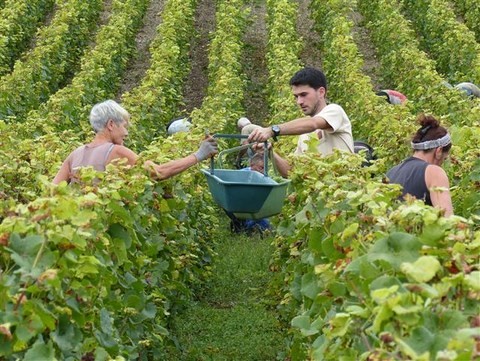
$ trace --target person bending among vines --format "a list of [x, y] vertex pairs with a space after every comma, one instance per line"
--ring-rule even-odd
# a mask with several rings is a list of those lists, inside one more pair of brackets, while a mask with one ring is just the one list
[[376, 95], [386, 98], [384, 99], [390, 104], [398, 105], [403, 104], [407, 101], [407, 97], [402, 93], [398, 91], [389, 89], [384, 89], [377, 92], [376, 91]]
[[476, 85], [470, 82], [463, 82], [459, 83], [454, 86], [447, 82], [443, 82], [444, 85], [449, 88], [458, 90], [462, 92], [463, 94], [472, 99], [475, 98], [480, 98], [480, 88]]
[[[133, 166], [137, 163], [138, 155], [123, 145], [125, 139], [128, 135], [128, 130], [130, 115], [123, 107], [113, 100], [107, 100], [93, 106], [90, 113], [90, 122], [95, 132], [95, 138], [89, 143], [81, 146], [74, 150], [66, 159], [53, 180], [54, 185], [64, 181], [70, 182], [75, 179], [75, 175], [80, 168], [91, 166], [98, 171], [105, 171], [107, 164], [124, 158], [129, 166]], [[217, 142], [210, 136], [201, 142], [200, 146], [196, 152], [185, 157], [162, 164], [157, 164], [149, 160], [144, 163], [144, 167], [149, 171], [154, 179], [163, 180], [178, 174], [217, 153]]]
[[[227, 215], [230, 219], [230, 230], [235, 233], [239, 233], [244, 232], [250, 234], [256, 231], [262, 234], [265, 230], [266, 231], [272, 228], [267, 218], [259, 219], [239, 219], [231, 212], [224, 210]], [[263, 174], [265, 165], [264, 160], [264, 152], [263, 148], [257, 151], [249, 160], [249, 166], [241, 169], [247, 171], [255, 171]]]
[[[241, 135], [248, 136], [253, 130], [257, 128], [261, 128], [262, 127], [256, 124], [252, 124], [250, 120], [245, 117], [241, 117], [237, 122], [237, 128]], [[248, 160], [254, 155], [254, 151], [250, 148], [241, 149], [238, 154], [235, 163], [236, 169], [240, 169], [244, 168], [244, 163]], [[247, 139], [241, 139], [240, 142], [241, 145], [245, 145], [249, 143]]]
[[451, 197], [449, 189], [449, 181], [445, 171], [440, 167], [448, 156], [452, 145], [450, 136], [446, 128], [442, 127], [437, 119], [430, 115], [420, 114], [417, 120], [420, 123], [421, 127], [415, 134], [411, 143], [414, 153], [400, 164], [394, 167], [387, 172], [387, 177], [390, 182], [402, 185], [403, 189], [402, 197], [408, 194], [422, 200], [427, 204], [442, 209], [445, 216], [449, 216], [453, 214], [453, 209]]
[[[249, 161], [254, 157], [256, 152], [263, 151], [264, 143], [252, 143], [250, 147], [242, 150], [238, 153], [235, 165], [236, 165], [237, 169], [241, 169], [244, 168], [243, 164], [246, 156]], [[269, 143], [269, 151], [271, 151], [271, 156], [275, 166], [280, 175], [284, 178], [288, 176], [288, 172], [290, 168], [288, 161], [272, 150], [272, 145], [273, 144]], [[248, 118], [242, 117], [237, 121], [237, 127], [243, 136], [248, 136], [256, 129], [262, 129], [262, 127], [256, 124], [252, 124]], [[245, 145], [249, 144], [248, 139], [241, 139], [241, 145]]]

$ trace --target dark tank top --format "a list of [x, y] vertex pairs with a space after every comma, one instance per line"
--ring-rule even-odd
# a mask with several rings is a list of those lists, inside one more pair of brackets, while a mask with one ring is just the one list
[[425, 161], [415, 157], [409, 157], [400, 164], [394, 167], [387, 172], [387, 177], [391, 183], [399, 184], [403, 186], [403, 191], [402, 196], [409, 194], [420, 200], [422, 200], [428, 205], [432, 205], [430, 197], [430, 194], [425, 181], [425, 175], [426, 169], [429, 164]]

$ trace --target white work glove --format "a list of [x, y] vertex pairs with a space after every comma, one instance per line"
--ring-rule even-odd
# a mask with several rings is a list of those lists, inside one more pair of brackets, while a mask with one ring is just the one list
[[203, 141], [198, 149], [194, 154], [194, 155], [197, 159], [199, 163], [200, 162], [218, 153], [216, 140], [213, 138], [208, 138]]

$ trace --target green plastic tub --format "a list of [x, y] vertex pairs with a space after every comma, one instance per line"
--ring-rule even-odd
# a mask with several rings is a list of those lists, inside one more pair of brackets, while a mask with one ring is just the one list
[[288, 185], [291, 180], [285, 180], [280, 183], [265, 175], [256, 171], [242, 170], [218, 169], [200, 169], [205, 174], [210, 191], [216, 203], [227, 211], [232, 212], [238, 219], [259, 219], [269, 217], [280, 213], [285, 199]]

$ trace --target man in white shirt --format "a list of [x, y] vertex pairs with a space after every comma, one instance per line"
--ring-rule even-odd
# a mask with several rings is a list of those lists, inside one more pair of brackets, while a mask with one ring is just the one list
[[298, 118], [288, 122], [270, 127], [254, 129], [249, 136], [248, 141], [264, 141], [272, 137], [276, 138], [279, 135], [300, 135], [298, 142], [296, 153], [301, 153], [305, 152], [307, 148], [306, 141], [312, 137], [317, 137], [319, 141], [317, 149], [320, 154], [325, 155], [332, 153], [334, 149], [338, 149], [353, 153], [354, 151], [354, 146], [350, 121], [342, 107], [336, 104], [327, 104], [326, 98], [327, 88], [327, 83], [325, 75], [319, 70], [311, 67], [307, 67], [300, 70], [291, 78], [290, 83], [292, 91], [297, 103], [307, 117]]

